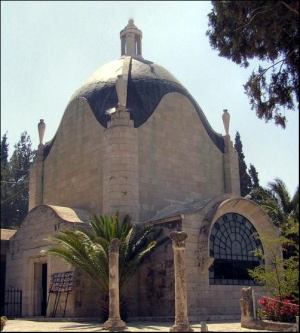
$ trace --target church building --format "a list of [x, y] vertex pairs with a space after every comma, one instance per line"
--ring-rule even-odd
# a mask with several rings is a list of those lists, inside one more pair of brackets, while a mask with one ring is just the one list
[[[68, 228], [74, 229], [85, 224], [92, 214], [112, 214], [117, 211], [131, 216], [134, 223], [151, 223], [162, 227], [166, 236], [173, 230], [184, 230], [187, 234], [185, 255], [186, 263], [188, 313], [190, 320], [229, 319], [240, 317], [241, 286], [252, 286], [259, 289], [249, 277], [246, 270], [259, 264], [259, 260], [252, 252], [259, 246], [268, 254], [264, 244], [253, 235], [274, 236], [277, 232], [269, 218], [256, 203], [240, 196], [240, 187], [238, 158], [229, 134], [229, 114], [226, 109], [222, 115], [225, 131], [224, 135], [215, 132], [197, 102], [180, 82], [164, 67], [144, 58], [142, 51], [142, 34], [131, 18], [125, 28], [120, 32], [121, 46], [121, 57], [99, 67], [72, 96], [64, 112], [56, 133], [52, 140], [44, 144], [45, 123], [42, 119], [38, 125], [40, 140], [36, 157], [30, 169], [29, 202], [29, 212], [17, 232], [12, 236], [7, 256], [6, 287], [22, 290], [22, 316], [49, 315], [54, 301], [50, 300], [46, 314], [46, 306], [51, 277], [55, 273], [74, 271], [73, 267], [58, 258], [47, 256], [46, 251], [51, 245], [47, 239], [57, 231]], [[161, 320], [174, 317], [174, 276], [172, 247], [170, 241], [159, 248], [134, 276], [128, 291], [128, 319], [144, 319]], [[76, 317], [98, 317], [97, 291], [83, 273], [75, 271], [75, 281], [65, 309], [63, 297], [58, 303], [57, 316]]]

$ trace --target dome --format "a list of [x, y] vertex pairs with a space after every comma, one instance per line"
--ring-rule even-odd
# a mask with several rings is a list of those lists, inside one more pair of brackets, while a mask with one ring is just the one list
[[71, 101], [77, 98], [84, 97], [88, 102], [96, 118], [102, 126], [107, 127], [111, 112], [118, 106], [117, 80], [121, 77], [123, 94], [124, 106], [125, 110], [130, 113], [130, 117], [136, 127], [143, 125], [152, 114], [164, 95], [174, 92], [182, 94], [188, 98], [194, 106], [202, 123], [211, 139], [220, 150], [224, 153], [224, 141], [222, 136], [214, 131], [208, 122], [203, 112], [197, 103], [191, 95], [171, 73], [161, 66], [150, 61], [144, 59], [141, 54], [142, 48], [141, 40], [142, 36], [142, 32], [134, 25], [133, 20], [129, 20], [128, 25], [120, 32], [121, 42], [121, 57], [102, 66], [92, 74], [76, 92], [71, 96]]
[[127, 94], [126, 109], [130, 114], [130, 118], [133, 120], [135, 128], [141, 126], [150, 117], [165, 94], [175, 92], [185, 95], [191, 101], [195, 108], [208, 134], [212, 140], [221, 151], [224, 151], [224, 142], [222, 136], [218, 134], [212, 129], [199, 105], [190, 94], [171, 73], [161, 66], [137, 56], [128, 56], [124, 55], [119, 58], [104, 65], [94, 72], [72, 96], [71, 101], [76, 98], [83, 97], [87, 100], [97, 120], [106, 128], [110, 117], [109, 110], [116, 107], [118, 103], [116, 84], [118, 77], [124, 73], [124, 69], [128, 63]]
[[121, 58], [110, 62], [102, 66], [92, 74], [88, 80], [77, 90], [71, 98], [71, 100], [80, 97], [86, 98], [90, 105], [97, 120], [105, 127], [107, 127], [107, 122], [110, 117], [107, 111], [117, 106], [118, 102], [116, 87], [116, 83], [118, 76], [123, 74], [127, 62], [129, 66], [127, 82], [127, 94], [126, 109], [130, 114], [131, 118], [134, 122], [135, 127], [141, 126], [151, 115], [163, 96], [170, 92], [176, 92], [187, 93], [183, 87], [175, 77], [162, 67], [150, 61], [145, 60], [141, 58], [136, 58], [128, 56], [122, 56]]

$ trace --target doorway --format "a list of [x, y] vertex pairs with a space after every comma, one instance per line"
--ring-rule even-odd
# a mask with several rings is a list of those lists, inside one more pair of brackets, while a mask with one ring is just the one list
[[35, 263], [34, 266], [34, 287], [35, 285], [34, 292], [34, 315], [39, 316], [44, 316], [46, 315], [47, 301], [47, 263]]

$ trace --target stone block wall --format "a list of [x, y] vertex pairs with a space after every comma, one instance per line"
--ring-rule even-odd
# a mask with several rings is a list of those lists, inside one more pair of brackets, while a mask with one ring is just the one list
[[43, 203], [71, 207], [76, 207], [85, 209], [95, 213], [101, 212], [102, 208], [102, 200], [103, 172], [102, 168], [103, 160], [103, 127], [96, 119], [86, 100], [82, 98], [73, 101], [69, 104], [65, 112], [57, 132], [55, 140], [49, 154], [44, 162]]
[[43, 167], [44, 169], [43, 153], [42, 148], [37, 151], [37, 155], [34, 161], [34, 163], [32, 163], [30, 167], [29, 184], [29, 204], [28, 209], [29, 211], [36, 206], [42, 204], [43, 202]]
[[100, 319], [101, 317], [101, 306], [100, 304], [101, 294], [94, 284], [85, 272], [75, 269], [75, 278], [76, 280], [74, 292], [74, 316], [82, 318], [87, 317], [95, 318]]
[[225, 135], [224, 137], [225, 149], [224, 158], [223, 156], [224, 162], [224, 172], [225, 188], [225, 192], [233, 194], [237, 196], [240, 196], [240, 184], [239, 167], [238, 154], [235, 149], [229, 135]]
[[139, 180], [140, 202], [140, 220], [146, 220], [154, 215], [159, 210], [175, 202], [183, 202], [196, 199], [200, 200], [224, 193], [223, 160], [223, 154], [210, 139], [199, 117], [190, 101], [183, 95], [176, 93], [170, 93], [163, 97], [155, 111], [145, 124], [138, 128], [139, 154]]
[[52, 210], [45, 206], [40, 206], [33, 210], [22, 223], [20, 228], [10, 241], [10, 247], [7, 256], [6, 287], [8, 288], [11, 286], [23, 291], [22, 311], [24, 316], [36, 315], [37, 307], [35, 300], [35, 294], [36, 290], [35, 281], [35, 264], [40, 264], [47, 263], [48, 265], [47, 274], [48, 286], [50, 281], [50, 277], [53, 272], [66, 271], [71, 270], [71, 266], [58, 259], [53, 260], [49, 260], [45, 254], [41, 251], [46, 249], [50, 243], [45, 240], [55, 232], [55, 226], [63, 223]]
[[138, 173], [138, 153], [137, 130], [134, 126], [129, 113], [124, 111], [113, 113], [107, 129], [104, 132], [103, 177], [103, 210], [104, 214], [113, 214], [118, 210], [121, 215], [129, 214], [134, 222], [139, 221], [139, 206]]
[[[188, 236], [186, 243], [186, 263], [188, 298], [188, 311], [190, 320], [206, 320], [229, 319], [238, 319], [240, 316], [240, 302], [242, 285], [209, 285], [209, 274], [208, 270], [211, 262], [209, 258], [209, 239], [210, 231], [215, 221], [224, 214], [231, 212], [235, 212], [244, 216], [253, 224], [260, 236], [264, 237], [267, 236], [272, 237], [276, 236], [276, 231], [269, 219], [259, 206], [249, 200], [242, 198], [226, 198], [224, 194], [224, 200], [218, 199], [213, 200], [206, 205], [203, 209], [196, 213], [189, 214], [185, 214], [182, 224], [183, 231], [187, 232]], [[251, 287], [256, 291], [262, 294], [262, 287], [256, 286]], [[264, 243], [262, 239], [263, 247]]]
[[[47, 239], [58, 230], [77, 228], [78, 223], [72, 222], [67, 222], [58, 217], [56, 213], [48, 206], [39, 206], [31, 211], [23, 222], [20, 228], [10, 241], [10, 247], [7, 255], [6, 288], [12, 287], [22, 290], [23, 294], [22, 311], [23, 316], [29, 316], [40, 315], [41, 305], [37, 300], [40, 286], [41, 272], [36, 269], [38, 265], [47, 264], [47, 287], [49, 290], [51, 276], [53, 273], [74, 271], [74, 267], [57, 257], [47, 256], [45, 250], [52, 244]], [[76, 270], [74, 275], [75, 279], [74, 288], [68, 297], [66, 312], [66, 317], [77, 317], [81, 316], [94, 317], [99, 317], [99, 293], [86, 275]], [[63, 316], [66, 294], [62, 294], [58, 305], [56, 317]], [[47, 316], [51, 316], [55, 299], [55, 294], [51, 294], [47, 311]]]
[[136, 274], [131, 281], [128, 287], [127, 299], [129, 304], [128, 309], [128, 315], [131, 320], [135, 320], [139, 319], [144, 320], [164, 320], [174, 318], [175, 312], [175, 293], [174, 286], [175, 282], [174, 277], [173, 254], [171, 240], [168, 238], [171, 231], [180, 228], [180, 221], [173, 221], [166, 223], [159, 223], [155, 226], [162, 230], [161, 238], [167, 238], [167, 241], [155, 250], [143, 263]]

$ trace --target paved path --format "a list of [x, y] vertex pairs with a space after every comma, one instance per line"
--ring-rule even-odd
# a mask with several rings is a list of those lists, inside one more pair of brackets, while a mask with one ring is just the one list
[[[99, 322], [93, 322], [89, 321], [85, 322], [67, 321], [44, 321], [22, 320], [16, 319], [14, 320], [8, 320], [4, 328], [3, 332], [70, 332], [74, 331], [87, 332], [107, 332]], [[169, 328], [173, 325], [170, 323], [142, 322], [133, 322], [128, 324], [126, 331], [133, 332], [169, 332]], [[209, 332], [258, 332], [255, 330], [242, 328], [239, 322], [226, 322], [222, 323], [218, 322], [207, 322]], [[200, 332], [200, 324], [193, 324], [192, 326], [195, 332]]]

